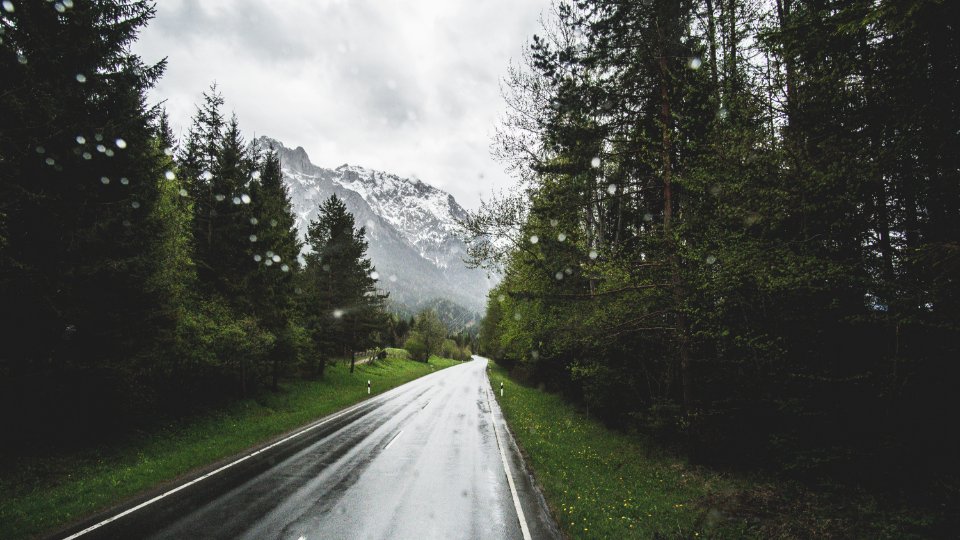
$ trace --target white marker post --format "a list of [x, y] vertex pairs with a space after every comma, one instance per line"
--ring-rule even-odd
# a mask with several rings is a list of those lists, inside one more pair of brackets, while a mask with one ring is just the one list
[[369, 379], [367, 384], [368, 396], [371, 392], [371, 382]]
[[501, 397], [503, 397], [504, 391], [504, 383], [502, 382], [501, 381], [500, 390]]

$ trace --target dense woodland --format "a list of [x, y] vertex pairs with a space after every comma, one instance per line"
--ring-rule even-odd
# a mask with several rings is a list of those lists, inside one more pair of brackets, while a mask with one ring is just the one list
[[[237, 118], [226, 115], [224, 99], [215, 86], [203, 94], [188, 132], [176, 141], [161, 107], [147, 103], [146, 93], [164, 72], [165, 62], [147, 66], [129, 47], [154, 14], [152, 3], [135, 0], [79, 2], [4, 2], [0, 16], [0, 292], [2, 343], [0, 350], [0, 410], [6, 439], [29, 444], [76, 440], [77, 435], [115, 433], [277, 387], [283, 377], [322, 377], [326, 365], [427, 333], [418, 321], [388, 314], [366, 251], [365, 233], [335, 196], [324, 202], [303, 243], [296, 230], [277, 154], [244, 141]], [[468, 335], [451, 342], [442, 326], [439, 341], [432, 337], [420, 358], [447, 351], [469, 358]], [[419, 319], [437, 321], [428, 312]]]
[[503, 88], [509, 106], [493, 148], [520, 180], [516, 189], [487, 202], [467, 223], [474, 263], [502, 269], [505, 279], [491, 294], [480, 337], [481, 350], [532, 383], [560, 391], [612, 425], [647, 434], [701, 461], [904, 489], [934, 486], [956, 495], [960, 357], [960, 158], [960, 2], [933, 0], [648, 0], [638, 1], [585, 0], [557, 3], [524, 57], [512, 66]]

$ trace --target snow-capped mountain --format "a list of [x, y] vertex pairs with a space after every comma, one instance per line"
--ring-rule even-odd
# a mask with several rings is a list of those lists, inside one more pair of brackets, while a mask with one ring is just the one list
[[451, 300], [472, 311], [482, 312], [487, 293], [493, 284], [482, 270], [467, 268], [462, 259], [466, 247], [456, 235], [457, 221], [467, 213], [448, 193], [415, 179], [403, 178], [393, 174], [345, 164], [331, 170], [313, 164], [302, 147], [291, 149], [274, 139], [262, 135], [254, 141], [263, 149], [274, 148], [278, 153], [300, 232], [305, 235], [308, 224], [317, 216], [319, 205], [333, 194], [344, 200], [357, 225], [365, 227], [369, 248], [368, 253], [379, 276], [379, 287], [390, 292], [390, 300], [413, 311], [437, 299]]

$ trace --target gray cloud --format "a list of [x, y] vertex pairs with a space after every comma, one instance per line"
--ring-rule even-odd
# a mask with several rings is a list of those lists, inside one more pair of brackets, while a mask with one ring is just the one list
[[489, 137], [503, 106], [497, 85], [511, 58], [519, 57], [549, 0], [270, 0], [162, 0], [156, 17], [134, 48], [147, 62], [169, 57], [168, 71], [151, 96], [156, 101], [164, 100], [175, 126], [185, 131], [201, 92], [215, 80], [249, 136], [267, 133], [292, 146], [303, 146], [320, 166], [334, 166], [347, 162], [417, 177], [451, 192], [464, 206], [475, 207], [481, 197], [512, 182], [489, 156]]

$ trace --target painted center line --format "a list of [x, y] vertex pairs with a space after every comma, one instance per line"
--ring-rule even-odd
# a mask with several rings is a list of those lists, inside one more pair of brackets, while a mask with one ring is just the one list
[[387, 444], [384, 448], [384, 451], [388, 449], [402, 434], [404, 430], [402, 430], [396, 434]]

